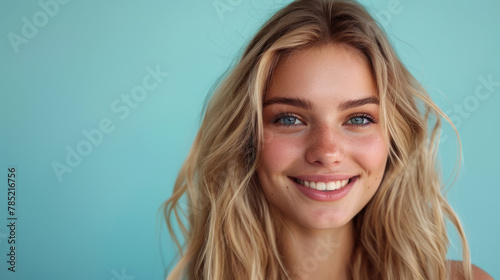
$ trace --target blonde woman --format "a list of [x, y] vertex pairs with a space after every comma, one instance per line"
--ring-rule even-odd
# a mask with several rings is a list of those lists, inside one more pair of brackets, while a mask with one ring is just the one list
[[[447, 119], [420, 85], [401, 63], [380, 28], [360, 4], [352, 1], [297, 0], [275, 14], [261, 29], [249, 44], [239, 62], [216, 89], [208, 105], [198, 134], [176, 181], [172, 197], [165, 204], [165, 213], [170, 231], [179, 246], [180, 258], [167, 280], [182, 279], [262, 279], [492, 279], [488, 274], [471, 264], [464, 232], [457, 217], [441, 193], [442, 183], [436, 168], [436, 153], [441, 117]], [[455, 226], [462, 240], [463, 260], [453, 262], [446, 259], [448, 239], [445, 224], [446, 218]], [[183, 229], [185, 245], [180, 246], [172, 227], [174, 221]], [[189, 205], [185, 219], [179, 201], [185, 195]]]

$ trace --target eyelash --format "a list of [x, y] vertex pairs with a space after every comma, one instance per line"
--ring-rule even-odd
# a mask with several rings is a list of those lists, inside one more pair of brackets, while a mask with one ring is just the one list
[[[349, 121], [355, 118], [363, 118], [369, 121], [369, 123], [363, 124], [346, 124], [346, 125], [358, 127], [365, 127], [373, 123], [376, 123], [375, 119], [371, 114], [365, 113], [356, 113], [358, 114], [349, 115], [348, 120]], [[295, 124], [286, 124], [280, 123], [280, 119], [281, 120], [287, 117], [291, 117], [295, 118], [301, 122], [304, 123], [298, 115], [291, 113], [280, 113], [273, 118], [272, 121], [273, 124], [277, 124], [284, 127], [289, 127], [297, 125]]]
[[295, 125], [291, 125], [280, 123], [280, 119], [281, 120], [287, 117], [293, 117], [302, 122], [303, 123], [300, 119], [300, 117], [295, 114], [291, 113], [280, 113], [273, 118], [272, 122], [273, 124], [277, 124], [284, 127], [290, 127]]
[[363, 118], [368, 120], [369, 122], [370, 123], [362, 124], [347, 124], [350, 125], [360, 127], [365, 127], [373, 123], [376, 123], [375, 119], [371, 114], [365, 113], [359, 113], [349, 116], [349, 117], [348, 121], [353, 119], [356, 118]]

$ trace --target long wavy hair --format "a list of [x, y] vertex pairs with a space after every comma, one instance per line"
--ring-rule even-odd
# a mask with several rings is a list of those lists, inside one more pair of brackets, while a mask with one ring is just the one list
[[[297, 0], [277, 12], [258, 32], [248, 45], [239, 61], [218, 85], [206, 107], [203, 121], [189, 153], [178, 175], [172, 195], [163, 205], [168, 228], [178, 248], [179, 260], [167, 279], [199, 279], [210, 280], [233, 279], [292, 279], [284, 264], [277, 246], [277, 236], [282, 226], [260, 187], [256, 174], [261, 148], [264, 142], [262, 130], [262, 102], [276, 65], [281, 58], [297, 51], [333, 43], [347, 44], [359, 50], [369, 61], [378, 92], [382, 125], [390, 148], [386, 170], [380, 186], [373, 198], [353, 220], [356, 234], [350, 274], [353, 279], [448, 279], [449, 265], [446, 259], [448, 243], [446, 220], [455, 226], [462, 242], [464, 279], [471, 279], [471, 267], [468, 248], [463, 229], [457, 217], [443, 195], [443, 185], [436, 159], [437, 146], [442, 117], [451, 123], [444, 113], [435, 105], [427, 93], [400, 61], [380, 27], [364, 8], [354, 1], [340, 0]], [[182, 232], [183, 246], [173, 227], [178, 226]], [[183, 197], [187, 198], [187, 206], [180, 205]]]

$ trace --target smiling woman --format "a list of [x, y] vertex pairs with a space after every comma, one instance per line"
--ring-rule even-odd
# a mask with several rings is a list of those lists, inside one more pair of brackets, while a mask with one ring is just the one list
[[369, 63], [358, 50], [343, 44], [330, 44], [296, 53], [278, 63], [264, 101], [263, 110], [263, 130], [267, 141], [263, 144], [260, 162], [257, 173], [261, 186], [268, 200], [290, 221], [298, 228], [293, 234], [296, 239], [303, 233], [305, 239], [312, 235], [336, 235], [339, 229], [351, 231], [348, 235], [353, 235], [351, 226], [345, 227], [373, 196], [383, 177], [388, 156], [388, 145], [379, 121], [379, 104], [376, 87], [371, 72]]
[[[349, 271], [343, 268], [348, 267], [355, 242], [354, 235], [353, 219], [373, 197], [383, 177], [388, 157], [388, 145], [379, 121], [379, 104], [375, 83], [367, 60], [359, 50], [343, 44], [329, 44], [298, 52], [278, 63], [264, 101], [263, 117], [265, 138], [269, 140], [264, 144], [257, 173], [260, 184], [268, 200], [287, 223], [288, 230], [284, 230], [279, 237], [279, 246], [284, 258], [286, 267], [297, 268], [292, 272], [297, 276], [307, 273], [310, 279], [349, 279]], [[329, 265], [317, 266], [315, 270], [301, 266], [305, 257], [314, 260], [314, 253], [309, 246], [300, 246], [319, 239], [329, 239], [338, 244], [335, 252], [324, 256], [322, 262]]]
[[[465, 234], [457, 217], [441, 193], [442, 183], [436, 167], [436, 146], [441, 117], [446, 117], [398, 59], [384, 34], [364, 8], [354, 1], [297, 0], [278, 12], [263, 26], [250, 43], [239, 62], [216, 90], [208, 106], [198, 135], [177, 179], [172, 197], [165, 203], [165, 213], [170, 231], [174, 233], [171, 221], [174, 216], [184, 233], [185, 247], [179, 245], [180, 259], [167, 279], [443, 279], [492, 279], [485, 272], [471, 265]], [[445, 224], [447, 218], [456, 227], [462, 241], [463, 261], [454, 263], [446, 259], [448, 240]], [[183, 224], [179, 202], [184, 194], [188, 200], [187, 225]]]

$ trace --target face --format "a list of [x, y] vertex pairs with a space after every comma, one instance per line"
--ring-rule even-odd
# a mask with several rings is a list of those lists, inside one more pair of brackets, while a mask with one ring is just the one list
[[310, 229], [332, 229], [344, 226], [366, 205], [373, 196], [381, 183], [388, 156], [388, 146], [384, 140], [382, 127], [379, 123], [379, 108], [376, 88], [367, 59], [357, 50], [341, 43], [294, 52], [291, 56], [281, 59], [274, 72], [272, 81], [264, 99], [262, 116], [264, 133], [263, 147], [257, 173], [262, 188], [269, 202], [289, 221], [298, 226]]

